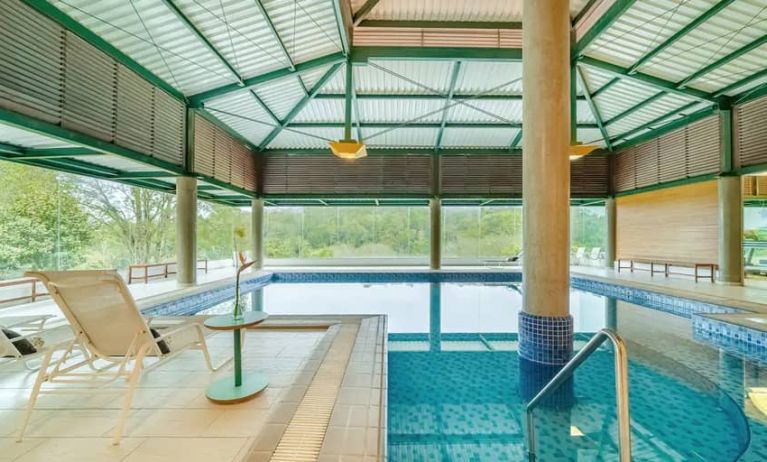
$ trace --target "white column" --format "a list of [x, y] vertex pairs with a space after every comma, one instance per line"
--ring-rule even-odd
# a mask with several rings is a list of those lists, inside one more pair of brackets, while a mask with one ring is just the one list
[[743, 247], [743, 205], [741, 176], [719, 176], [718, 182], [719, 221], [718, 228], [719, 265], [717, 281], [724, 284], [735, 285], [742, 285], [744, 276]]
[[193, 177], [178, 177], [176, 184], [176, 251], [177, 273], [177, 285], [186, 286], [196, 284], [196, 273], [196, 234], [197, 212], [197, 198], [196, 194], [197, 180]]
[[263, 249], [264, 229], [264, 199], [253, 199], [251, 207], [251, 250], [252, 254], [251, 258], [257, 262], [252, 267], [255, 272], [263, 268], [264, 253]]
[[429, 203], [430, 209], [430, 269], [437, 270], [441, 268], [441, 200], [437, 199], [430, 199]]
[[570, 23], [568, 0], [525, 0], [523, 10], [523, 86], [524, 90], [523, 109], [523, 240], [525, 260], [523, 267], [525, 289], [523, 308], [526, 313], [542, 316], [567, 316], [569, 312], [569, 204], [570, 164], [568, 150], [570, 139]]
[[607, 234], [605, 258], [605, 266], [608, 268], [614, 268], [614, 263], [617, 257], [617, 217], [616, 200], [613, 198], [608, 198], [605, 203], [607, 227], [606, 234]]

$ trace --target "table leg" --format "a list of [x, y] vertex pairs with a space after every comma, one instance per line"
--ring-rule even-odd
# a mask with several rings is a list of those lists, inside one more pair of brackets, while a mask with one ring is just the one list
[[238, 387], [242, 385], [242, 378], [241, 355], [241, 334], [240, 329], [233, 330], [234, 340], [234, 362], [235, 382], [235, 386]]

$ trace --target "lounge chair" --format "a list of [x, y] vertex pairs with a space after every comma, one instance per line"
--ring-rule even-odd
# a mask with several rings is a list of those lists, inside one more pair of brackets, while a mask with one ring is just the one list
[[[143, 373], [163, 364], [185, 350], [192, 348], [201, 350], [209, 371], [217, 370], [211, 363], [201, 324], [194, 322], [177, 323], [161, 334], [143, 318], [123, 279], [113, 270], [90, 271], [30, 272], [26, 276], [37, 277], [44, 282], [50, 294], [66, 317], [74, 334], [74, 340], [62, 342], [46, 350], [27, 407], [18, 435], [18, 441], [22, 439], [39, 394], [70, 393], [116, 392], [118, 390], [82, 389], [63, 387], [57, 384], [71, 384], [105, 386], [122, 379], [127, 381], [122, 409], [113, 436], [113, 444], [119, 444], [131, 406], [133, 395]], [[83, 358], [72, 359], [72, 350], [79, 345], [83, 349]], [[64, 355], [52, 362], [54, 351], [64, 350]], [[42, 387], [51, 383], [51, 389]]]
[[583, 247], [578, 247], [575, 252], [573, 256], [573, 260], [576, 264], [581, 265], [582, 261], [585, 256], [585, 248]]
[[506, 266], [518, 266], [522, 264], [523, 258], [523, 252], [520, 251], [518, 254], [504, 259], [491, 259], [483, 261], [484, 265], [487, 267], [498, 267], [498, 268]]
[[598, 247], [594, 247], [591, 252], [589, 256], [589, 260], [594, 262], [600, 260], [601, 248]]
[[[23, 360], [25, 367], [31, 370], [37, 369], [32, 360], [40, 357], [41, 350], [32, 344], [36, 338], [40, 338], [46, 322], [55, 316], [51, 315], [29, 315], [27, 316], [12, 316], [0, 317], [0, 358], [8, 359], [2, 363], [14, 362], [18, 360]], [[14, 332], [17, 335], [9, 335]]]

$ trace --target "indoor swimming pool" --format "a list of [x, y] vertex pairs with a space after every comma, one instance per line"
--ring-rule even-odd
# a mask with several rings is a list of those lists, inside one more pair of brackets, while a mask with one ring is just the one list
[[[524, 404], [550, 376], [518, 357], [518, 313], [521, 308], [523, 287], [517, 282], [374, 282], [352, 282], [350, 277], [334, 283], [290, 279], [290, 283], [274, 282], [244, 295], [251, 309], [277, 314], [388, 314], [388, 456], [390, 461], [526, 461], [524, 418]], [[767, 461], [767, 366], [755, 360], [726, 352], [694, 336], [690, 312], [725, 309], [686, 302], [671, 302], [653, 294], [621, 293], [618, 299], [574, 288], [570, 300], [576, 335], [575, 349], [582, 347], [591, 335], [605, 327], [614, 328], [626, 342], [629, 354], [630, 405], [633, 461]], [[577, 371], [573, 380], [556, 394], [557, 405], [543, 407], [536, 411], [539, 459], [546, 461], [586, 461], [617, 460], [618, 443], [612, 350], [606, 346], [590, 357]], [[230, 300], [199, 309], [198, 314], [226, 313], [232, 308]], [[645, 299], [652, 309], [625, 300]]]

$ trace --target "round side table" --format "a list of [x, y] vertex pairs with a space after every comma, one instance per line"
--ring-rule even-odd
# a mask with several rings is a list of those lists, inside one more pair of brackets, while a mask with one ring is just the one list
[[234, 343], [234, 377], [229, 377], [217, 380], [208, 387], [206, 394], [207, 398], [215, 403], [226, 404], [232, 404], [242, 402], [250, 399], [269, 385], [266, 378], [259, 374], [249, 373], [244, 376], [242, 372], [241, 343], [241, 330], [257, 325], [267, 319], [269, 315], [264, 312], [250, 311], [244, 313], [243, 317], [235, 319], [232, 314], [214, 316], [206, 319], [204, 323], [205, 327], [214, 330], [232, 330]]

